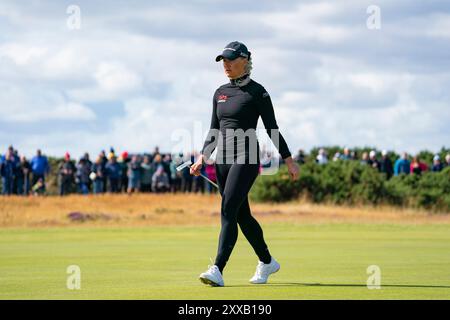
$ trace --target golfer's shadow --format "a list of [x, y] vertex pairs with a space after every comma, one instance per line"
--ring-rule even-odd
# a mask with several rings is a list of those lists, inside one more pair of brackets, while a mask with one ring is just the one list
[[[337, 284], [315, 283], [309, 283], [287, 282], [271, 282], [271, 283], [255, 285], [254, 284], [238, 285], [227, 285], [227, 287], [258, 287], [262, 286], [273, 287], [290, 287], [294, 286], [303, 287], [358, 287], [365, 288], [368, 286], [365, 284]], [[411, 284], [381, 284], [381, 288], [385, 287], [402, 288], [431, 288], [450, 289], [450, 284], [449, 286], [445, 285], [433, 285]]]

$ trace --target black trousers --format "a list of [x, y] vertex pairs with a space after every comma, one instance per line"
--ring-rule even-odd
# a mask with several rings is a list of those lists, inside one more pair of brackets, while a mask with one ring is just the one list
[[263, 236], [263, 232], [259, 224], [251, 214], [248, 199], [248, 193], [257, 177], [259, 172], [259, 164], [239, 164], [235, 163], [229, 164], [219, 164], [215, 164], [216, 170], [217, 182], [219, 187], [219, 191], [222, 197], [221, 208], [221, 230], [219, 238], [218, 252], [215, 262], [221, 272], [222, 272], [232, 252], [238, 237], [238, 223], [242, 232], [252, 246], [260, 261], [266, 263], [270, 263], [271, 257]]

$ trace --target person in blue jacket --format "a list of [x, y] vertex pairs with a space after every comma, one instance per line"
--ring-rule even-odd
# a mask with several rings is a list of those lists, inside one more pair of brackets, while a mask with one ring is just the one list
[[410, 162], [408, 159], [408, 154], [405, 152], [404, 152], [401, 157], [402, 158], [397, 159], [394, 165], [394, 175], [397, 176], [400, 174], [409, 174], [410, 172]]
[[30, 163], [33, 176], [32, 179], [32, 185], [35, 185], [39, 180], [41, 178], [44, 184], [44, 192], [45, 190], [45, 176], [50, 172], [50, 168], [47, 157], [43, 155], [40, 149], [38, 149], [36, 155], [32, 159]]

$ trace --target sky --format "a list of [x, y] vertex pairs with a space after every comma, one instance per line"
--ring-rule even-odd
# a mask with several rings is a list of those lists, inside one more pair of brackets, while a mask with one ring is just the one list
[[[271, 96], [278, 125], [292, 153], [320, 146], [372, 147], [413, 153], [423, 150], [437, 151], [443, 146], [450, 146], [450, 1], [363, 1], [167, 1], [15, 1], [1, 0], [0, 5], [0, 154], [11, 144], [29, 158], [40, 147], [46, 155], [61, 157], [67, 151], [77, 158], [87, 151], [93, 156], [113, 145], [117, 152], [150, 152], [157, 146], [164, 152], [200, 150], [210, 125], [213, 95], [216, 88], [227, 82], [222, 65], [214, 60], [228, 42], [237, 40], [246, 44], [253, 56], [252, 78], [263, 85]], [[264, 128], [260, 119], [258, 129]]]

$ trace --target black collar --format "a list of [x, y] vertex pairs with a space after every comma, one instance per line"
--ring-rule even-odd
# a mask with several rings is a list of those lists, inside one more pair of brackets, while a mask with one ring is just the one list
[[233, 85], [240, 86], [240, 87], [245, 85], [249, 83], [250, 81], [250, 75], [248, 74], [246, 74], [238, 78], [234, 79], [230, 79], [230, 83]]

